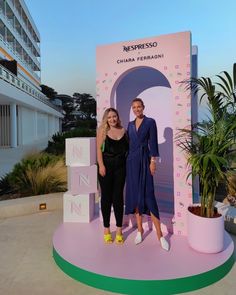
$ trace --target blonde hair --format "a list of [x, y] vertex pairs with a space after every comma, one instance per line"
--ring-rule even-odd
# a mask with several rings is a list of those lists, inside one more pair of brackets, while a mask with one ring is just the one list
[[109, 112], [113, 112], [116, 113], [118, 119], [117, 122], [117, 127], [120, 128], [122, 127], [120, 117], [119, 119], [119, 114], [117, 110], [113, 108], [110, 108], [106, 109], [103, 115], [102, 121], [99, 127], [100, 130], [102, 130], [102, 134], [103, 140], [105, 140], [107, 133], [110, 128], [109, 124], [108, 123], [108, 116]]

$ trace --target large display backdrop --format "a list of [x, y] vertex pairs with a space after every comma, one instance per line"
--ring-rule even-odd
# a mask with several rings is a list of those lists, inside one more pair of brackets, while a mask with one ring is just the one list
[[174, 139], [179, 128], [184, 128], [191, 124], [191, 111], [194, 113], [191, 109], [191, 93], [185, 90], [182, 81], [191, 77], [191, 62], [192, 58], [191, 45], [191, 36], [190, 32], [182, 32], [178, 33], [106, 45], [97, 47], [97, 76], [96, 80], [97, 90], [97, 112], [98, 124], [100, 123], [105, 109], [111, 106], [118, 109], [124, 127], [127, 127], [128, 122], [133, 119], [131, 107], [131, 101], [136, 97], [143, 99], [145, 106], [145, 115], [153, 118], [157, 121], [159, 147], [161, 162], [158, 166], [158, 170], [154, 179], [157, 202], [161, 212], [161, 216], [165, 215], [172, 219], [173, 232], [176, 234], [186, 234], [186, 210], [188, 205], [192, 204], [192, 181], [190, 177], [186, 183], [187, 169], [184, 155], [177, 146]]

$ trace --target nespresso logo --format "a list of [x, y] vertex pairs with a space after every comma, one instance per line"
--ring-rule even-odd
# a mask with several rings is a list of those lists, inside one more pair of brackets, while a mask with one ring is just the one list
[[156, 42], [148, 42], [150, 43], [145, 43], [139, 44], [128, 46], [123, 46], [123, 51], [127, 52], [137, 50], [150, 48], [155, 47], [157, 47], [158, 43]]

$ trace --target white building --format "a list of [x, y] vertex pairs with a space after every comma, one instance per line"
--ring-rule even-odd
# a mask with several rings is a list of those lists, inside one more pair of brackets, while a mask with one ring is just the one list
[[23, 0], [0, 0], [0, 176], [9, 171], [15, 162], [19, 161], [24, 154], [35, 149], [42, 149], [46, 147], [48, 140], [52, 135], [60, 130], [60, 119], [62, 115], [55, 106], [50, 103], [48, 99], [40, 90], [41, 79], [40, 76], [41, 69], [40, 62], [40, 36], [36, 26]]

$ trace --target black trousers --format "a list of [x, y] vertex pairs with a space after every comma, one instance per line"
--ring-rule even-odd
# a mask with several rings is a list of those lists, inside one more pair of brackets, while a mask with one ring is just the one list
[[103, 178], [99, 173], [98, 177], [101, 189], [101, 208], [103, 219], [103, 224], [105, 228], [110, 227], [110, 223], [111, 207], [113, 206], [116, 222], [116, 227], [122, 227], [123, 219], [123, 209], [124, 205], [123, 192], [125, 181], [126, 168], [125, 163], [125, 156], [119, 157], [108, 157], [104, 156], [103, 158], [104, 164], [106, 168], [106, 174]]

